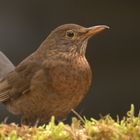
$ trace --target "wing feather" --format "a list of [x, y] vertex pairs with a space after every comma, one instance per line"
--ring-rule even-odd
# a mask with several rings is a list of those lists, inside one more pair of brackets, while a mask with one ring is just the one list
[[28, 61], [28, 59], [26, 59], [25, 63], [24, 61], [16, 67], [16, 69], [8, 74], [8, 75], [4, 77], [4, 79], [0, 81], [0, 102], [5, 102], [11, 99], [13, 99], [17, 98], [22, 95], [29, 92], [30, 90], [30, 82], [33, 76], [36, 72], [39, 68], [40, 69], [41, 62], [37, 61]]

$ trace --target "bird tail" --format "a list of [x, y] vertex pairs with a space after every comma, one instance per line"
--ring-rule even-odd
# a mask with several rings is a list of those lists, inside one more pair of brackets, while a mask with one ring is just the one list
[[7, 74], [15, 69], [15, 67], [12, 63], [8, 58], [9, 57], [5, 56], [0, 50], [0, 80], [4, 78], [3, 77], [7, 75]]

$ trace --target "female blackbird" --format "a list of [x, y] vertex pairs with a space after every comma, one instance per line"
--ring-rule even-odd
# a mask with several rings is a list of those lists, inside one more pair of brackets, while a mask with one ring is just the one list
[[45, 41], [41, 44], [39, 48], [14, 68], [11, 63], [1, 52], [0, 57], [0, 92], [0, 102], [4, 103], [7, 107], [9, 111], [15, 114], [20, 114], [30, 122], [34, 122], [38, 119], [40, 123], [44, 123], [48, 121], [53, 114], [58, 120], [63, 118], [74, 108], [78, 105], [87, 93], [91, 83], [92, 73], [89, 65], [85, 57], [85, 55], [88, 39], [94, 35], [110, 27], [103, 25], [95, 26], [88, 28], [83, 27], [75, 24], [66, 24], [56, 28], [56, 29], [52, 31]]

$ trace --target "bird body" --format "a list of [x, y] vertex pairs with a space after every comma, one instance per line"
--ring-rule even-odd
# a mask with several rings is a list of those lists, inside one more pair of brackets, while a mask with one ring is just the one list
[[[71, 109], [76, 108], [81, 101], [87, 93], [91, 84], [92, 73], [89, 65], [86, 59], [85, 54], [88, 38], [82, 38], [86, 35], [80, 35], [88, 32], [89, 28], [85, 28], [81, 26], [72, 24], [68, 24], [59, 27], [55, 29], [41, 45], [38, 49], [24, 60], [13, 70], [5, 75], [0, 82], [0, 101], [4, 103], [7, 107], [9, 111], [15, 114], [20, 114], [24, 116], [29, 122], [34, 122], [38, 119], [42, 124], [48, 121], [53, 114], [57, 120], [64, 118], [71, 110]], [[77, 34], [75, 40], [73, 37], [73, 33]], [[106, 27], [102, 27], [102, 31], [103, 29]]]

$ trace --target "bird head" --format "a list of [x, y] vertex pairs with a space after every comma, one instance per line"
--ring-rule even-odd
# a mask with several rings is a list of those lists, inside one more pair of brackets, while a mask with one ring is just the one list
[[93, 36], [98, 33], [102, 32], [104, 30], [109, 28], [109, 27], [105, 25], [101, 25], [90, 27], [89, 28], [83, 27], [79, 25], [73, 24], [66, 24], [58, 27], [52, 31], [43, 44], [47, 44], [47, 49], [50, 50], [55, 50], [59, 52], [71, 53], [72, 54], [85, 55], [87, 44], [88, 40]]

